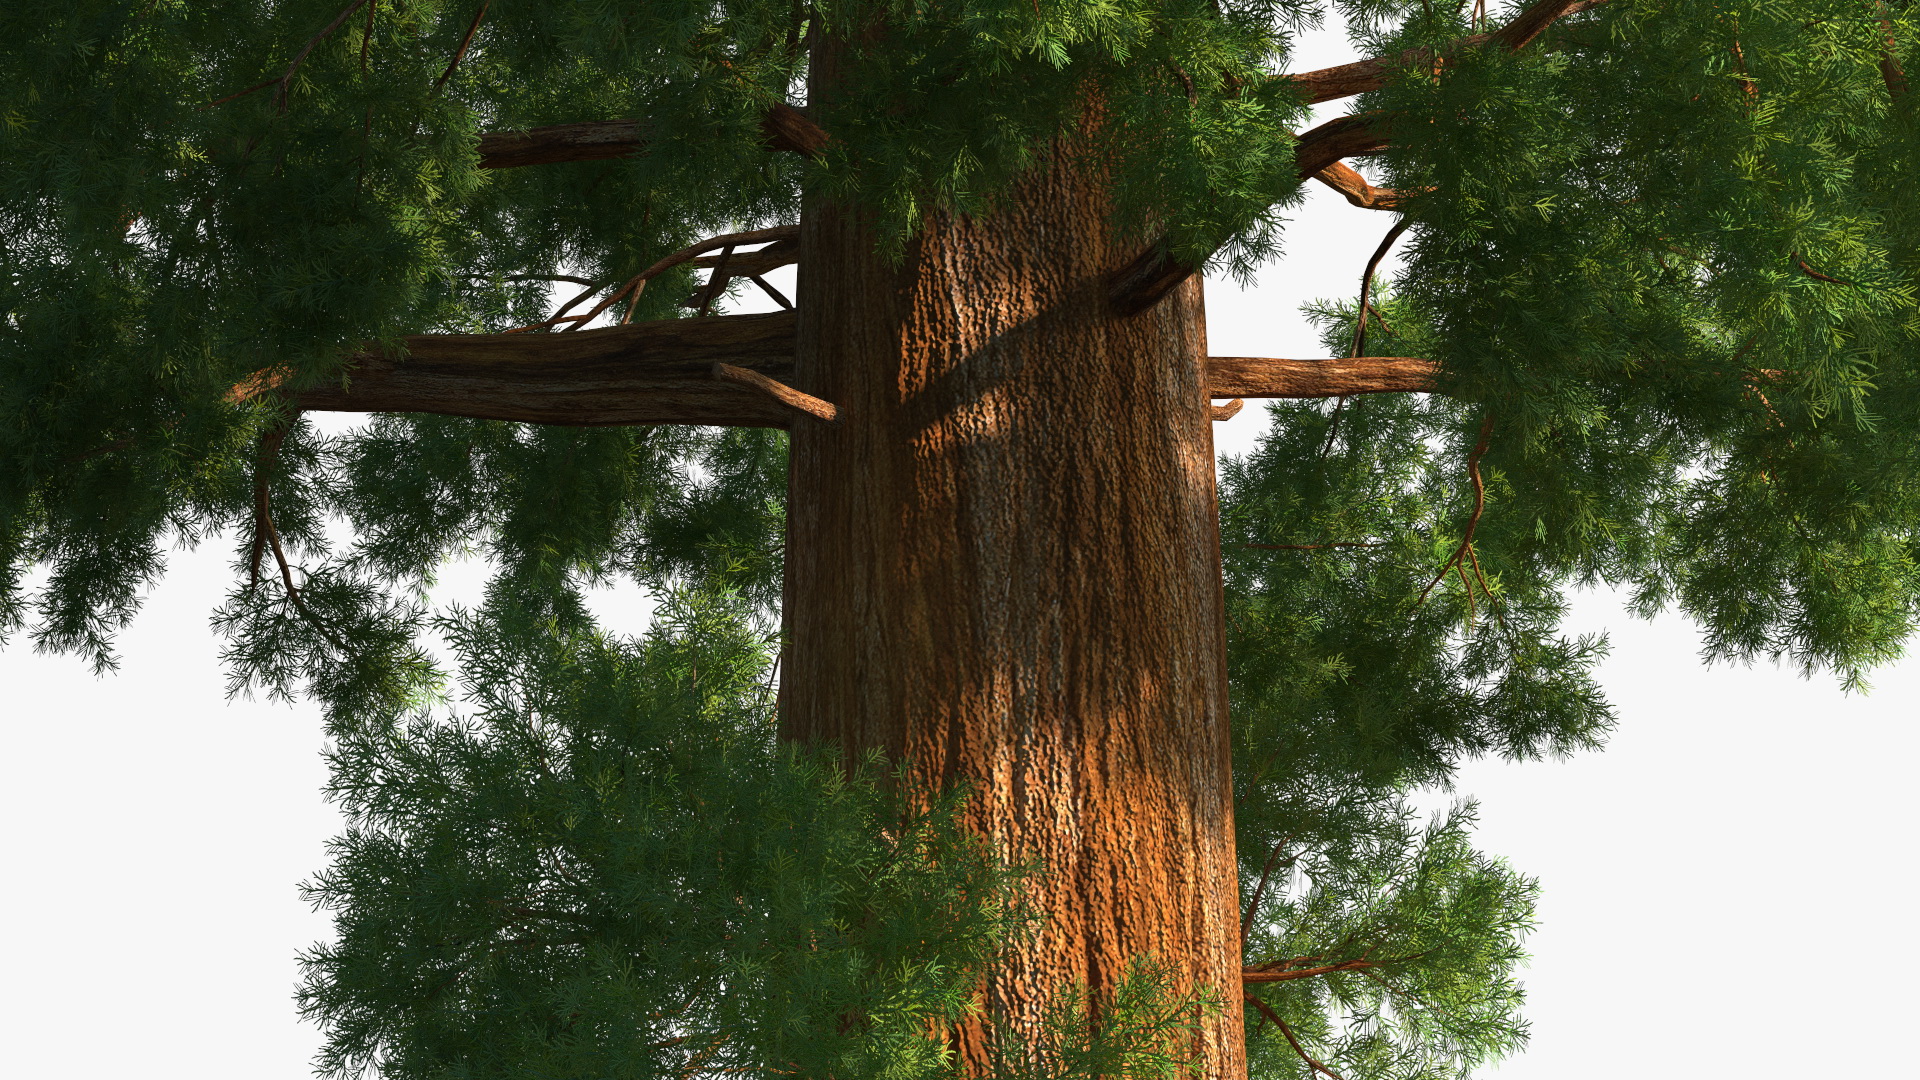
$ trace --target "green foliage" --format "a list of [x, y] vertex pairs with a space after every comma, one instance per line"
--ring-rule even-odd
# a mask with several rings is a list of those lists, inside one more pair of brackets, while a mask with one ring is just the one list
[[1259, 1076], [1311, 1077], [1312, 1070], [1288, 1034], [1318, 1061], [1343, 1075], [1430, 1080], [1470, 1076], [1472, 1069], [1523, 1046], [1527, 1029], [1516, 1013], [1525, 998], [1511, 974], [1524, 955], [1518, 943], [1531, 927], [1536, 884], [1471, 849], [1466, 833], [1474, 812], [1469, 803], [1416, 832], [1408, 810], [1389, 801], [1375, 807], [1366, 831], [1330, 848], [1296, 847], [1249, 935], [1249, 967], [1282, 978], [1252, 988], [1264, 1007], [1248, 1008], [1250, 1073]]
[[[675, 1075], [737, 1067], [907, 1079], [950, 1070], [937, 1032], [970, 1012], [973, 975], [1021, 928], [1020, 876], [958, 830], [956, 792], [909, 803], [873, 765], [849, 775], [773, 743], [766, 700], [785, 515], [784, 435], [755, 431], [555, 429], [416, 415], [326, 431], [241, 388], [336, 381], [353, 350], [423, 331], [497, 331], [540, 321], [563, 276], [605, 288], [701, 235], [796, 217], [802, 196], [859, 200], [896, 251], [931, 211], [991, 212], [1031, 168], [1079, 167], [1111, 190], [1111, 227], [1241, 272], [1278, 250], [1303, 108], [1286, 80], [1289, 34], [1321, 16], [1315, 3], [1075, 0], [600, 2], [25, 0], [0, 10], [0, 631], [112, 666], [111, 642], [174, 545], [237, 539], [237, 586], [218, 615], [235, 691], [318, 698], [335, 735], [336, 793], [354, 822], [312, 894], [338, 914], [341, 939], [310, 954], [303, 1003], [331, 1032], [327, 1068], [402, 1076]], [[1613, 720], [1591, 677], [1605, 642], [1557, 632], [1569, 588], [1607, 582], [1702, 621], [1711, 659], [1782, 657], [1853, 680], [1896, 653], [1920, 616], [1920, 304], [1915, 99], [1894, 97], [1883, 61], [1913, 55], [1917, 12], [1910, 0], [1613, 0], [1564, 19], [1520, 52], [1455, 44], [1489, 28], [1477, 5], [1345, 0], [1335, 6], [1369, 55], [1432, 48], [1356, 104], [1394, 136], [1375, 177], [1402, 195], [1405, 266], [1377, 295], [1364, 353], [1438, 360], [1440, 393], [1278, 405], [1259, 451], [1223, 467], [1222, 524], [1247, 964], [1295, 976], [1258, 985], [1247, 1028], [1257, 1075], [1304, 1075], [1310, 1056], [1349, 1076], [1458, 1078], [1522, 1041], [1514, 974], [1534, 887], [1468, 845], [1469, 808], [1417, 829], [1404, 798], [1477, 755], [1547, 756], [1598, 745]], [[1144, 960], [1104, 1010], [1066, 986], [1043, 1031], [1000, 1034], [1001, 1076], [1179, 1075], [1184, 1027], [1205, 1007]], [[541, 168], [479, 170], [480, 133], [621, 117], [641, 120], [645, 153]], [[645, 642], [612, 640], [586, 616], [585, 589], [617, 579], [669, 598]], [[759, 120], [771, 103], [802, 99], [833, 140], [819, 160], [766, 152]], [[447, 558], [484, 556], [497, 572], [481, 610], [431, 612], [425, 592]], [[634, 318], [669, 318], [692, 278], [683, 268], [642, 293]], [[1317, 306], [1335, 355], [1358, 341], [1352, 304]], [[461, 693], [427, 644], [450, 640]]]
[[904, 802], [874, 761], [848, 775], [836, 759], [777, 746], [772, 737], [767, 645], [724, 593], [671, 599], [645, 643], [623, 643], [591, 631], [576, 612], [546, 610], [539, 599], [496, 586], [484, 610], [451, 614], [441, 625], [461, 662], [465, 715], [420, 708], [373, 718], [337, 740], [331, 791], [351, 822], [308, 896], [336, 913], [338, 940], [307, 955], [302, 1009], [330, 1032], [321, 1071], [347, 1077], [372, 1064], [386, 1077], [590, 1076], [633, 1077], [786, 1069], [801, 1075], [904, 1078], [944, 1074], [946, 1053], [933, 1032], [969, 1014], [982, 963], [1024, 920], [1012, 897], [1020, 872], [1002, 864], [959, 827], [957, 797], [916, 808]]

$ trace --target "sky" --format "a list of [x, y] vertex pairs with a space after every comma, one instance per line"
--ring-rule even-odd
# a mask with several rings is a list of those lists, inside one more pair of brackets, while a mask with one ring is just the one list
[[[1920, 660], [1881, 669], [1869, 694], [1842, 695], [1836, 680], [1777, 668], [1703, 667], [1696, 628], [1676, 616], [1634, 621], [1609, 594], [1582, 594], [1567, 629], [1609, 633], [1613, 649], [1600, 674], [1621, 721], [1606, 751], [1557, 762], [1470, 762], [1451, 791], [1423, 793], [1424, 806], [1472, 796], [1481, 804], [1478, 845], [1544, 883], [1539, 929], [1529, 941], [1530, 1050], [1481, 1074], [1503, 1080], [1650, 1080], [1723, 1075], [1755, 1080], [1822, 1075], [1914, 1076], [1906, 1032], [1920, 1006], [1920, 947], [1910, 918], [1916, 812], [1909, 779], [1920, 754]], [[36, 655], [20, 640], [0, 653], [0, 927], [0, 1066], [11, 1076], [86, 1080], [133, 1075], [249, 1080], [304, 1077], [321, 1036], [294, 1016], [295, 953], [329, 935], [327, 920], [301, 903], [296, 884], [318, 870], [341, 821], [323, 799], [322, 735], [313, 707], [228, 699], [209, 616], [232, 580], [230, 544], [178, 555], [120, 642], [121, 670], [99, 679], [78, 659]], [[1298, 304], [1355, 292], [1363, 262], [1393, 219], [1315, 190], [1295, 215], [1285, 256], [1245, 292], [1222, 280], [1208, 283], [1210, 347], [1215, 355], [1320, 356]], [[1264, 409], [1255, 404], [1214, 429], [1221, 453], [1245, 453], [1265, 426]], [[1306, 40], [1299, 69], [1352, 58], [1336, 34]], [[612, 623], [633, 628], [641, 600], [629, 589], [598, 599]], [[441, 594], [470, 595], [480, 568], [450, 567]]]

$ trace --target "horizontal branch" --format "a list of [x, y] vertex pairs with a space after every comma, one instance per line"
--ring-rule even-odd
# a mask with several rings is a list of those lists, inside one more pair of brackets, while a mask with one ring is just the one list
[[340, 386], [315, 387], [299, 393], [292, 404], [307, 411], [414, 412], [570, 426], [674, 424], [786, 427], [793, 410], [754, 388], [715, 379], [712, 366], [720, 362], [780, 380], [791, 380], [795, 313], [778, 313], [658, 321], [562, 334], [419, 335], [405, 339], [405, 359], [367, 353], [352, 357]]
[[1243, 969], [1242, 979], [1243, 985], [1290, 981], [1317, 977], [1338, 973], [1367, 970], [1379, 966], [1377, 962], [1360, 959], [1309, 968], [1283, 968], [1272, 970], [1264, 970], [1258, 967]]
[[[566, 426], [678, 424], [788, 428], [799, 412], [833, 423], [837, 408], [792, 387], [796, 313], [786, 312], [656, 321], [577, 332], [468, 335], [418, 335], [405, 339], [404, 358], [369, 352], [351, 357], [340, 383], [298, 391], [291, 404], [306, 411], [425, 413]], [[1418, 358], [1373, 358], [1314, 360], [1210, 356], [1207, 365], [1209, 398], [1321, 398], [1377, 392], [1432, 392], [1435, 364]], [[268, 392], [282, 376], [269, 369], [233, 391], [236, 402]]]
[[[520, 131], [486, 133], [480, 137], [480, 167], [492, 169], [619, 158], [641, 151], [648, 139], [641, 123], [633, 120], [611, 120], [546, 126]], [[825, 131], [801, 110], [785, 103], [773, 105], [761, 119], [761, 130], [768, 149], [812, 156], [822, 152], [829, 138]]]
[[1324, 398], [1367, 393], [1394, 392], [1433, 392], [1436, 365], [1430, 360], [1398, 357], [1372, 357], [1304, 360], [1298, 359], [1212, 356], [1206, 361], [1209, 396], [1219, 398]]

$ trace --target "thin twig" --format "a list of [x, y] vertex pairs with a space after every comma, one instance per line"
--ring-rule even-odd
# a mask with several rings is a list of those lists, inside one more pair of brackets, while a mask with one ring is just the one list
[[1367, 263], [1362, 277], [1355, 334], [1348, 354], [1351, 359], [1361, 357], [1365, 346], [1367, 321], [1370, 304], [1371, 284], [1378, 267], [1393, 244], [1411, 224], [1411, 219], [1403, 216], [1386, 234]]
[[1254, 995], [1245, 995], [1245, 1000], [1254, 1005], [1266, 1018], [1277, 1026], [1300, 1058], [1314, 1070], [1334, 1080], [1345, 1080], [1325, 1065], [1308, 1054], [1293, 1031], [1265, 1001]]
[[561, 306], [554, 315], [541, 322], [508, 330], [504, 333], [520, 333], [543, 328], [563, 322], [572, 322], [577, 325], [596, 316], [598, 311], [581, 316], [568, 317], [566, 313], [604, 287], [600, 283], [586, 279], [576, 278], [556, 278], [551, 280], [565, 280], [586, 285], [585, 289]]
[[1262, 971], [1258, 969], [1243, 969], [1242, 984], [1257, 984], [1300, 980], [1344, 972], [1363, 971], [1379, 966], [1378, 962], [1362, 958], [1304, 969]]
[[430, 93], [437, 93], [452, 75], [468, 51], [470, 44], [490, 5], [490, 0], [484, 0], [465, 33], [451, 61], [435, 82]]
[[[1243, 914], [1241, 925], [1241, 939], [1243, 948], [1253, 918], [1261, 901], [1270, 876], [1284, 848], [1293, 838], [1291, 834], [1277, 842], [1263, 868], [1262, 874]], [[1289, 860], [1287, 866], [1291, 866], [1293, 860]]]
[[[278, 460], [279, 451], [285, 435], [285, 427], [277, 427], [262, 435], [259, 445], [254, 478], [254, 532], [249, 561], [249, 590], [257, 588], [268, 535], [274, 536], [276, 554], [280, 554], [277, 535], [273, 528], [270, 511], [269, 477]], [[288, 586], [290, 596], [296, 592], [289, 581]]]
[[1795, 252], [1792, 256], [1799, 269], [1811, 278], [1823, 282], [1842, 285], [1858, 287], [1859, 283], [1826, 275], [1811, 268], [1808, 263]]
[[1344, 548], [1386, 546], [1386, 542], [1331, 542], [1316, 544], [1256, 544], [1250, 543], [1234, 545], [1239, 547], [1263, 550], [1315, 550], [1333, 548]]
[[337, 29], [368, 0], [354, 0], [351, 4], [340, 12], [333, 21], [307, 41], [279, 80], [279, 90], [276, 96], [277, 110], [282, 113], [286, 112], [291, 81], [306, 58], [317, 45]]
[[[1364, 352], [1369, 313], [1375, 309], [1371, 301], [1371, 284], [1379, 265], [1393, 244], [1411, 224], [1411, 219], [1403, 216], [1386, 234], [1368, 261], [1363, 272], [1357, 309], [1356, 326], [1348, 354], [1349, 358], [1359, 358]], [[1344, 393], [1338, 397], [1329, 421], [1328, 431], [1319, 456], [1322, 461], [1328, 457], [1334, 444], [1347, 397]]]

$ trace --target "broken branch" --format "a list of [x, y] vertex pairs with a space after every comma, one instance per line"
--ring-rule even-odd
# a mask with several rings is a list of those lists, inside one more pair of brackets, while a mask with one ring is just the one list
[[[292, 405], [307, 411], [414, 412], [569, 426], [660, 424], [787, 427], [792, 410], [749, 388], [714, 379], [711, 368], [718, 362], [790, 379], [795, 313], [780, 313], [666, 320], [563, 334], [419, 335], [404, 339], [405, 358], [370, 351], [350, 357], [340, 383], [295, 392]], [[280, 383], [286, 374], [270, 371], [248, 380], [235, 394], [250, 396]]]
[[838, 410], [833, 404], [799, 391], [759, 372], [725, 363], [716, 363], [712, 370], [713, 376], [718, 379], [753, 388], [789, 407], [831, 424], [838, 421]]

